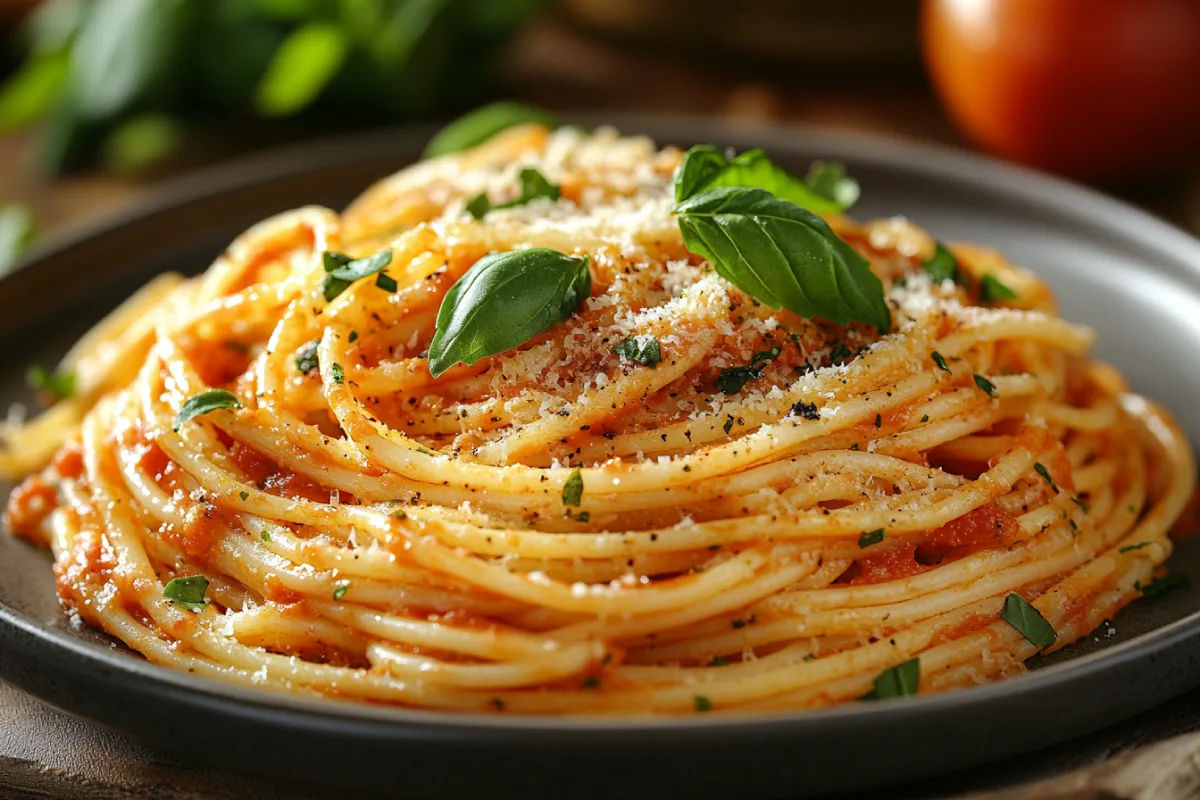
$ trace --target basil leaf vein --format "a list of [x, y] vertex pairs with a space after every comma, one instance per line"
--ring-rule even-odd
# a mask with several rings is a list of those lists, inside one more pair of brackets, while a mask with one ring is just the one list
[[473, 364], [483, 358], [505, 352], [522, 344], [570, 316], [591, 292], [589, 258], [570, 256], [551, 249], [534, 248], [486, 255], [470, 268], [451, 288], [444, 297], [435, 322], [435, 332], [428, 351], [430, 373], [436, 378], [457, 363]]
[[687, 248], [711, 261], [719, 275], [774, 309], [785, 308], [803, 317], [821, 317], [837, 323], [863, 322], [885, 332], [891, 327], [890, 311], [886, 303], [881, 282], [871, 271], [868, 262], [844, 241], [816, 214], [758, 188], [720, 187], [701, 192], [677, 205], [674, 210]]

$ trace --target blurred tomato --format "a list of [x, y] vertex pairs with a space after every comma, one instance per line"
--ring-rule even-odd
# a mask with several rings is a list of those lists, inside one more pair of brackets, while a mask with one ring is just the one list
[[925, 0], [922, 23], [925, 58], [933, 81], [952, 117], [970, 138], [999, 155], [1055, 171], [1089, 177], [1127, 175], [1162, 169], [1200, 154], [1200, 0]]

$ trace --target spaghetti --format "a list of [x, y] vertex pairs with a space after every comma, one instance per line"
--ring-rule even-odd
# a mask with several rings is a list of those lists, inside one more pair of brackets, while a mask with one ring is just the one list
[[[93, 329], [64, 360], [77, 391], [25, 425], [6, 428], [0, 470], [26, 479], [7, 507], [11, 530], [52, 548], [62, 604], [155, 662], [203, 676], [281, 691], [459, 711], [632, 714], [799, 708], [967, 686], [1019, 673], [1028, 657], [1078, 640], [1150, 586], [1173, 548], [1167, 534], [1196, 484], [1190, 446], [1166, 411], [1130, 392], [1114, 369], [1087, 359], [1092, 332], [1058, 318], [1048, 286], [987, 250], [954, 246], [960, 280], [934, 280], [924, 268], [937, 243], [902, 218], [859, 224], [834, 213], [827, 220], [884, 282], [892, 332], [772, 310], [723, 279], [686, 247], [671, 212], [672, 177], [683, 155], [640, 138], [523, 125], [467, 152], [426, 161], [379, 182], [341, 214], [308, 206], [251, 227], [200, 277], [159, 277]], [[484, 255], [538, 247], [587, 258], [591, 291], [573, 314], [518, 347], [431, 375], [427, 356], [446, 294]], [[389, 247], [390, 262], [363, 279], [332, 272], [323, 253], [368, 257]], [[516, 203], [520, 169], [534, 167], [555, 191]], [[465, 209], [482, 192], [489, 200], [479, 219]]]

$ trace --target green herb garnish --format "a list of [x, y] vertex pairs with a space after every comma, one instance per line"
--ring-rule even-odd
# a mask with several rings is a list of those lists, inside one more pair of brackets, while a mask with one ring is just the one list
[[886, 699], [896, 697], [916, 695], [919, 691], [920, 671], [920, 660], [918, 656], [886, 670], [875, 679], [873, 690], [865, 695], [861, 699], [865, 700]]
[[564, 506], [573, 506], [577, 507], [581, 504], [581, 500], [584, 488], [583, 481], [580, 468], [573, 469], [563, 486], [561, 499]]
[[1034, 466], [1035, 471], [1044, 479], [1051, 488], [1055, 494], [1058, 494], [1060, 491], [1048, 470], [1042, 463], [1035, 463]]
[[1152, 543], [1148, 541], [1143, 541], [1138, 543], [1121, 546], [1118, 551], [1120, 553], [1125, 553], [1131, 551], [1138, 550], [1148, 546]]
[[864, 548], [881, 542], [885, 536], [885, 530], [882, 528], [861, 534], [859, 541], [860, 548]]
[[178, 577], [173, 579], [164, 586], [164, 597], [194, 612], [198, 612], [204, 609], [210, 602], [204, 597], [210, 581], [203, 575], [192, 575], [194, 576]]
[[499, 101], [479, 108], [459, 118], [442, 129], [427, 144], [423, 157], [428, 158], [461, 151], [481, 144], [507, 128], [526, 123], [537, 123], [553, 128], [559, 125], [557, 118], [549, 112], [527, 105], [509, 101]]
[[929, 259], [922, 263], [922, 267], [933, 283], [940, 284], [947, 280], [956, 280], [958, 276], [958, 262], [952, 252], [941, 242], [937, 242], [934, 253]]
[[295, 359], [295, 365], [300, 372], [306, 374], [310, 372], [318, 367], [318, 356], [319, 340], [314, 340], [305, 344], [296, 352]]
[[500, 204], [492, 205], [486, 193], [481, 193], [467, 202], [466, 209], [475, 219], [482, 219], [489, 211], [517, 207], [539, 198], [548, 198], [552, 200], [558, 200], [560, 196], [560, 187], [550, 183], [537, 169], [526, 167], [519, 172], [520, 194], [516, 199]]
[[945, 358], [938, 352], [934, 351], [932, 354], [932, 359], [937, 367], [943, 371], [951, 373], [950, 369], [947, 365]]
[[1018, 294], [992, 274], [990, 273], [983, 276], [980, 287], [980, 299], [984, 302], [992, 302], [1017, 299]]
[[710, 189], [680, 201], [674, 208], [687, 249], [710, 260], [717, 273], [750, 295], [775, 309], [785, 308], [803, 317], [821, 317], [837, 323], [863, 322], [882, 331], [890, 330], [891, 320], [880, 280], [871, 272], [868, 262], [843, 240], [816, 214], [762, 190], [727, 186]]
[[330, 374], [331, 378], [335, 384], [342, 385], [344, 382], [344, 369], [340, 364], [335, 363], [330, 366]]
[[335, 601], [340, 601], [345, 595], [350, 587], [350, 585], [348, 581], [341, 583], [335, 587], [332, 596]]
[[995, 385], [986, 378], [978, 374], [974, 374], [974, 381], [978, 387], [984, 391], [989, 397], [994, 397], [996, 388]]
[[41, 365], [35, 364], [29, 367], [26, 373], [27, 385], [36, 390], [49, 392], [58, 398], [64, 399], [74, 394], [76, 381], [75, 374], [71, 372], [57, 371], [51, 372]]
[[446, 293], [437, 316], [434, 335], [427, 353], [430, 373], [436, 378], [456, 363], [473, 364], [483, 358], [505, 352], [522, 344], [572, 315], [592, 289], [588, 257], [573, 257], [544, 247], [485, 255]]
[[661, 348], [658, 340], [654, 337], [645, 335], [626, 338], [614, 347], [614, 351], [625, 360], [635, 362], [647, 366], [653, 367], [662, 361]]
[[708, 697], [701, 695], [694, 695], [694, 707], [697, 712], [706, 712], [712, 710], [712, 705]]
[[1010, 593], [1006, 598], [1004, 606], [1000, 616], [1027, 639], [1032, 644], [1041, 649], [1051, 646], [1057, 639], [1054, 629], [1038, 610], [1016, 593]]
[[1151, 597], [1156, 596], [1177, 588], [1186, 588], [1190, 586], [1190, 582], [1186, 575], [1179, 573], [1170, 573], [1162, 577], [1153, 579], [1150, 583], [1140, 588], [1143, 597]]
[[781, 199], [818, 213], [843, 212], [857, 201], [860, 191], [857, 183], [845, 174], [844, 166], [838, 163], [814, 162], [805, 180], [798, 179], [771, 161], [762, 149], [754, 149], [729, 158], [723, 150], [712, 145], [699, 145], [689, 149], [675, 178], [675, 197], [678, 204], [703, 191], [720, 187], [738, 187], [762, 189]]
[[353, 282], [372, 275], [377, 275], [376, 286], [388, 292], [395, 292], [397, 288], [395, 280], [381, 271], [391, 262], [393, 253], [390, 247], [364, 258], [354, 259], [347, 255], [330, 251], [323, 252], [323, 264], [326, 274], [324, 278], [323, 289], [325, 300], [331, 302], [345, 291]]
[[242, 402], [233, 394], [225, 390], [211, 390], [190, 398], [183, 404], [173, 426], [173, 430], [178, 432], [183, 424], [195, 417], [221, 409], [235, 409], [242, 408]]

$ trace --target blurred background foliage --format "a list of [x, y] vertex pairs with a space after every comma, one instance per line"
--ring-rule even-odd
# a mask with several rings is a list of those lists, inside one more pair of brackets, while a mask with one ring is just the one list
[[327, 131], [417, 118], [464, 107], [482, 97], [492, 81], [494, 59], [513, 33], [545, 5], [544, 0], [45, 0], [29, 13], [15, 36], [25, 53], [22, 64], [0, 89], [0, 133], [42, 122], [37, 154], [42, 170], [53, 175], [97, 162], [118, 171], [136, 171], [172, 155], [188, 137], [220, 137], [236, 124], [241, 135], [256, 124]]

